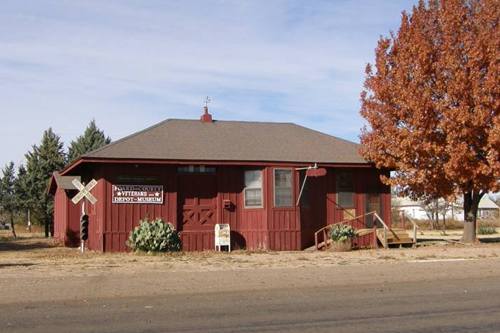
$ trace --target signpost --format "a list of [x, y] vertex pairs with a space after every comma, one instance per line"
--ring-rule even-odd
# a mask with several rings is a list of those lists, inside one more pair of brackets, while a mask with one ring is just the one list
[[227, 246], [228, 248], [228, 252], [231, 252], [230, 230], [230, 225], [228, 224], [216, 224], [215, 227], [215, 250], [217, 251], [221, 251], [221, 247], [223, 246]]
[[86, 185], [78, 180], [73, 178], [72, 184], [80, 191], [71, 199], [74, 204], [78, 204], [83, 198], [82, 207], [82, 213], [80, 221], [80, 235], [81, 243], [80, 248], [82, 253], [84, 252], [85, 242], [88, 237], [88, 230], [89, 218], [86, 213], [86, 209], [85, 200], [87, 200], [93, 205], [98, 201], [90, 192], [97, 184], [97, 180], [93, 179]]

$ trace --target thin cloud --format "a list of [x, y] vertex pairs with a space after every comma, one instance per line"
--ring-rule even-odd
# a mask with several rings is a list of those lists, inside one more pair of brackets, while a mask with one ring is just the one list
[[82, 132], [92, 118], [115, 140], [168, 117], [199, 117], [204, 96], [211, 95], [214, 101], [210, 107], [217, 119], [291, 121], [355, 141], [363, 122], [358, 114], [364, 66], [372, 59], [378, 36], [398, 27], [401, 10], [410, 8], [412, 0], [398, 2], [348, 1], [187, 1], [180, 2], [152, 1], [38, 1], [28, 5], [16, 1], [4, 3], [0, 16], [0, 108], [6, 129], [0, 133], [0, 165], [12, 160], [22, 163], [24, 153], [40, 139], [43, 130], [51, 126], [67, 143]]

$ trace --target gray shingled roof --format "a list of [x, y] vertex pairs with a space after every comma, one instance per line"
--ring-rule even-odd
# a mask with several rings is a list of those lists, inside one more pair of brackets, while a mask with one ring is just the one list
[[225, 121], [203, 122], [196, 120], [189, 120], [169, 119], [144, 130], [126, 137], [85, 155], [84, 157], [97, 158], [142, 159], [153, 159], [215, 161], [247, 161], [292, 162], [347, 163], [367, 163], [358, 153], [360, 145], [355, 143], [322, 133], [291, 123], [246, 122], [236, 121]]
[[58, 187], [63, 189], [74, 190], [76, 189], [74, 185], [72, 183], [73, 179], [77, 179], [78, 181], [82, 181], [81, 180], [80, 176], [62, 176], [58, 173], [55, 173], [54, 176]]

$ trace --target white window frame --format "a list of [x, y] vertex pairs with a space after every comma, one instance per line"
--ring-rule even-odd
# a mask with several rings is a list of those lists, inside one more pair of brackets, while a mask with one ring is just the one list
[[[263, 180], [264, 174], [263, 170], [259, 169], [247, 169], [249, 170], [244, 170], [244, 182], [245, 180], [245, 176], [246, 172], [260, 172], [260, 187], [247, 187], [245, 182], [245, 186], [243, 190], [244, 198], [243, 197], [244, 208], [247, 209], [254, 209], [263, 208], [264, 198]], [[247, 189], [260, 189], [261, 193], [260, 201], [260, 205], [250, 205], [250, 206], [246, 204], [246, 193]]]
[[[273, 207], [278, 209], [285, 208], [293, 208], [294, 206], [294, 170], [291, 168], [274, 168], [273, 171]], [[292, 196], [291, 201], [291, 205], [289, 206], [277, 206], [276, 203], [276, 171], [278, 170], [283, 170], [290, 171], [291, 173], [291, 194]]]

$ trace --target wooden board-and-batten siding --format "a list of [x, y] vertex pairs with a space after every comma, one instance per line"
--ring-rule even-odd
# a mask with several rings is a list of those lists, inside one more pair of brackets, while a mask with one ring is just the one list
[[[183, 195], [190, 181], [199, 182], [201, 178], [178, 174], [177, 165], [100, 164], [94, 168], [94, 172], [85, 177], [98, 179], [98, 185], [91, 191], [99, 200], [97, 204], [89, 209], [90, 223], [90, 234], [88, 245], [90, 249], [109, 252], [127, 251], [126, 241], [131, 230], [144, 218], [160, 218], [171, 223], [180, 231], [184, 250], [210, 250], [214, 248], [214, 238], [213, 225], [217, 223], [230, 223], [233, 248], [243, 248], [251, 250], [298, 250], [311, 246], [314, 240], [314, 231], [325, 225], [341, 221], [345, 214], [336, 204], [335, 174], [338, 170], [334, 168], [329, 168], [326, 176], [308, 180], [310, 202], [304, 205], [295, 206], [301, 181], [300, 172], [293, 171], [293, 205], [289, 207], [274, 207], [273, 166], [216, 166], [216, 174], [200, 176], [209, 178], [202, 185], [212, 187], [199, 192], [203, 209], [213, 208], [209, 223], [196, 229], [183, 224]], [[162, 204], [113, 204], [111, 199], [112, 185], [122, 183], [124, 177], [136, 177], [148, 179], [156, 185], [162, 185], [164, 190], [164, 199]], [[365, 192], [376, 191], [381, 193], [383, 219], [390, 225], [390, 192], [388, 187], [380, 183], [378, 171], [372, 168], [352, 168], [355, 182], [354, 209], [358, 216], [365, 211]], [[258, 208], [244, 208], [244, 171], [248, 169], [263, 169], [263, 206]], [[64, 200], [59, 200], [61, 204], [56, 204], [56, 218], [66, 214], [60, 206]], [[73, 219], [78, 215], [78, 206], [68, 206], [67, 211], [73, 211]], [[372, 238], [360, 239], [360, 246], [370, 246]], [[224, 200], [228, 200], [233, 204], [230, 209], [224, 208]], [[213, 196], [213, 206], [210, 199], [205, 196]]]

